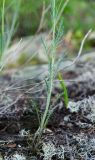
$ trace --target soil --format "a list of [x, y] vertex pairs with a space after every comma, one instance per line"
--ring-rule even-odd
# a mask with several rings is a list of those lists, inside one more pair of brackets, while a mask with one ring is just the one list
[[[84, 62], [75, 64], [73, 68], [70, 68], [66, 71], [62, 73], [65, 80], [66, 84], [68, 90], [69, 100], [68, 108], [66, 108], [64, 104], [64, 100], [62, 96], [56, 101], [56, 97], [63, 92], [58, 81], [54, 81], [55, 86], [52, 94], [52, 98], [51, 103], [54, 108], [54, 111], [50, 119], [46, 129], [44, 131], [40, 142], [35, 154], [32, 147], [33, 143], [32, 139], [39, 125], [39, 119], [37, 115], [37, 111], [35, 110], [35, 106], [37, 107], [38, 113], [41, 116], [45, 110], [46, 94], [44, 87], [40, 80], [36, 78], [35, 80], [30, 79], [16, 78], [12, 76], [8, 73], [0, 77], [0, 154], [3, 160], [6, 156], [11, 160], [13, 155], [16, 154], [22, 155], [22, 160], [25, 158], [28, 159], [43, 160], [41, 159], [48, 160], [59, 160], [63, 159], [67, 160], [94, 160], [95, 158], [95, 98], [95, 65], [94, 60], [89, 62]], [[64, 152], [64, 159], [60, 153], [60, 157], [58, 150]], [[55, 147], [54, 153], [51, 153], [51, 148]], [[46, 159], [46, 154], [48, 154], [50, 158]], [[43, 147], [47, 147], [45, 152]], [[39, 90], [39, 92], [34, 92]], [[62, 149], [63, 146], [64, 151]]]

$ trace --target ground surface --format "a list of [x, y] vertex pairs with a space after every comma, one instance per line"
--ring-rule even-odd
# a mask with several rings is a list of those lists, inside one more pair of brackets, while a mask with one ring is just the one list
[[[34, 69], [30, 68], [24, 69], [20, 72], [17, 71], [13, 72], [8, 71], [4, 75], [0, 77], [0, 151], [1, 159], [18, 159], [22, 160], [29, 159], [38, 160], [42, 159], [47, 160], [58, 160], [62, 159], [69, 160], [95, 160], [95, 60], [94, 53], [92, 58], [90, 58], [90, 53], [89, 55], [82, 57], [78, 63], [69, 68], [64, 72], [62, 72], [63, 76], [65, 80], [68, 91], [69, 96], [69, 100], [68, 109], [65, 108], [64, 104], [64, 100], [62, 96], [61, 96], [56, 103], [56, 98], [59, 93], [62, 93], [59, 83], [56, 81], [54, 82], [56, 87], [54, 89], [52, 95], [52, 103], [54, 108], [54, 112], [52, 115], [47, 127], [44, 132], [42, 137], [41, 146], [39, 146], [38, 151], [34, 155], [32, 146], [32, 138], [39, 125], [39, 119], [34, 106], [39, 106], [37, 107], [40, 116], [45, 109], [46, 95], [43, 84], [41, 78], [41, 73], [46, 72], [47, 67], [41, 67], [40, 71], [38, 66], [36, 69], [40, 75], [32, 79], [30, 73], [31, 70], [32, 74]], [[29, 69], [29, 74], [27, 73]]]

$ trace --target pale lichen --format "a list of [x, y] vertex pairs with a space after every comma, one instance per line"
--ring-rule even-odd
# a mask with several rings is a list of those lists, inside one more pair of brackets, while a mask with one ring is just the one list
[[61, 145], [57, 147], [51, 142], [47, 142], [49, 143], [44, 143], [42, 149], [44, 153], [44, 159], [42, 160], [51, 160], [53, 156], [57, 156], [59, 158], [63, 160], [64, 158], [64, 147]]

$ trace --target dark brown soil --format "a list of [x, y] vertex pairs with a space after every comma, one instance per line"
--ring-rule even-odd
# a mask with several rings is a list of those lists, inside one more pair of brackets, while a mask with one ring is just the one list
[[[55, 82], [55, 87], [52, 94], [52, 103], [55, 108], [53, 113], [50, 119], [46, 129], [44, 131], [41, 142], [47, 144], [52, 143], [57, 149], [60, 145], [64, 147], [64, 152], [65, 160], [86, 160], [84, 159], [90, 160], [95, 159], [95, 121], [88, 117], [92, 116], [92, 109], [95, 105], [94, 103], [91, 107], [90, 102], [89, 103], [91, 97], [95, 101], [95, 82], [94, 77], [95, 71], [94, 67], [90, 68], [95, 64], [87, 64], [91, 66], [86, 71], [85, 67], [82, 67], [77, 64], [73, 70], [66, 71], [63, 76], [66, 81], [69, 97], [69, 101], [76, 103], [77, 110], [73, 111], [69, 108], [67, 110], [64, 104], [64, 100], [62, 96], [61, 96], [56, 103], [56, 96], [60, 93], [62, 93], [62, 90], [57, 82]], [[39, 120], [35, 108], [35, 104], [38, 108], [38, 110], [40, 117], [43, 112], [45, 108], [46, 96], [45, 90], [43, 88], [40, 92], [34, 93], [34, 91], [42, 88], [43, 86], [42, 84], [35, 87], [33, 86], [40, 81], [36, 79], [34, 80], [28, 80], [24, 81], [23, 79], [16, 79], [10, 76], [10, 75], [5, 75], [0, 77], [0, 92], [1, 96], [0, 101], [0, 151], [1, 155], [6, 156], [4, 155], [10, 156], [17, 152], [22, 154], [23, 152], [27, 156], [27, 160], [30, 157], [35, 156], [31, 148], [32, 144], [32, 140], [29, 139], [32, 137], [36, 131], [39, 125]], [[41, 151], [43, 153], [41, 146], [40, 149], [34, 158], [39, 160], [45, 157], [41, 155]], [[29, 134], [23, 135], [20, 134], [21, 130], [29, 131]], [[56, 153], [51, 159], [58, 160], [60, 159]], [[88, 78], [85, 77], [86, 73], [88, 74]], [[77, 105], [80, 103], [79, 108]], [[92, 76], [91, 78], [90, 73]]]

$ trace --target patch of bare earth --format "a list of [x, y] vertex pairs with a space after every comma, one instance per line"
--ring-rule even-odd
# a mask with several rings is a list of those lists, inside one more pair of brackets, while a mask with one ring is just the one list
[[[63, 92], [57, 79], [54, 83], [56, 87], [54, 89], [52, 95], [52, 102], [54, 109], [54, 111], [50, 119], [46, 129], [44, 131], [42, 138], [42, 145], [39, 151], [34, 156], [31, 147], [30, 137], [34, 137], [33, 136], [39, 125], [39, 120], [35, 106], [37, 107], [39, 115], [41, 115], [45, 108], [46, 97], [46, 93], [44, 89], [44, 86], [40, 78], [37, 77], [33, 79], [31, 78], [24, 78], [20, 76], [16, 77], [17, 76], [12, 76], [8, 73], [0, 77], [0, 152], [3, 157], [8, 157], [11, 159], [16, 156], [21, 156], [22, 160], [25, 159], [31, 159], [58, 160], [62, 159], [69, 160], [95, 160], [95, 65], [94, 60], [86, 61], [81, 61], [70, 68], [69, 67], [67, 71], [63, 72], [63, 77], [65, 80], [68, 91], [69, 97], [69, 102], [67, 110], [64, 105], [64, 100], [62, 96], [61, 96], [56, 103], [56, 96]], [[49, 159], [46, 159], [48, 155]]]

